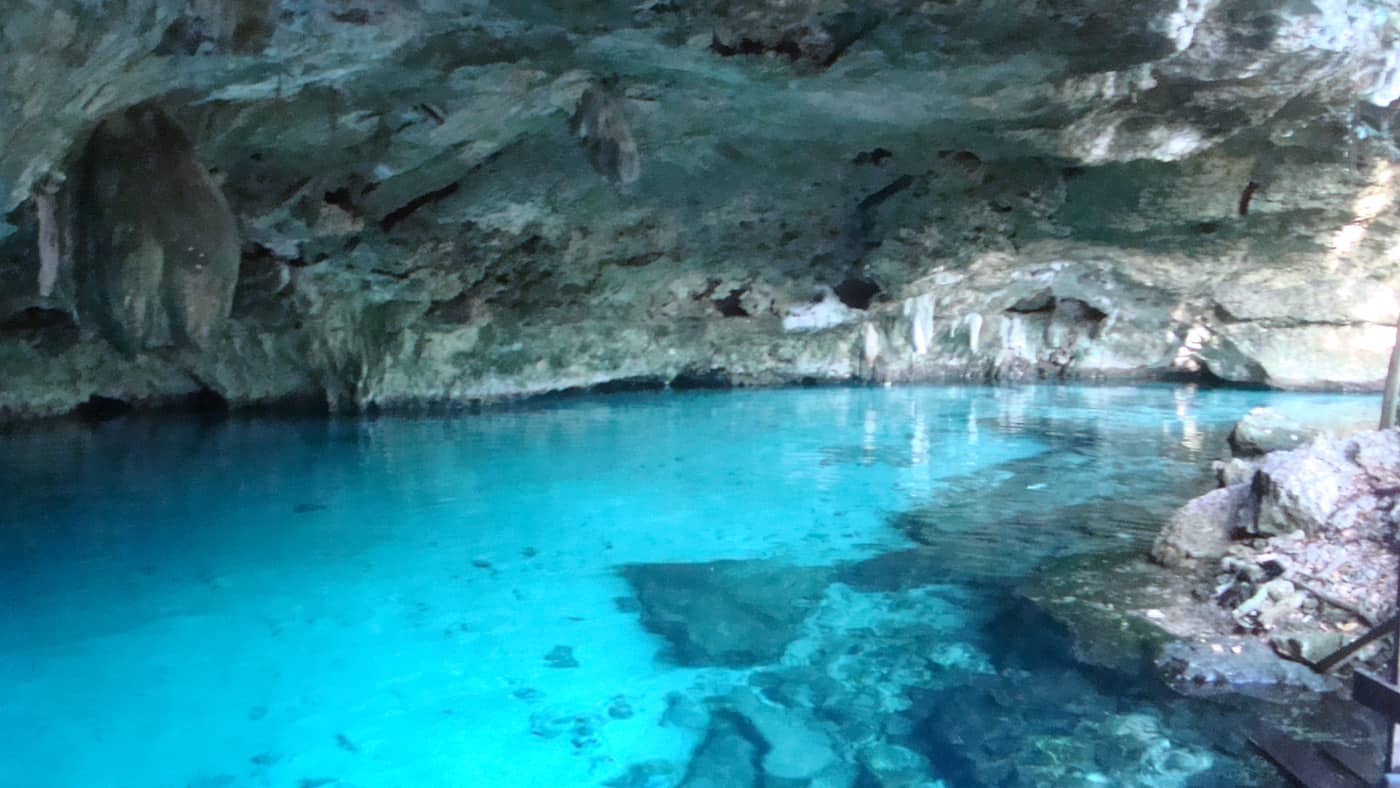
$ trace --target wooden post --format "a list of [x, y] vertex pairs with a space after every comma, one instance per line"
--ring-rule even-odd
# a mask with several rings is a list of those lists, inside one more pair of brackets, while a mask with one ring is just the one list
[[1397, 393], [1400, 389], [1400, 323], [1397, 323], [1397, 333], [1396, 342], [1392, 350], [1383, 394], [1382, 411], [1379, 428], [1384, 430], [1391, 428], [1395, 425], [1395, 413]]
[[[1400, 724], [1392, 718], [1392, 724], [1389, 729], [1387, 753], [1387, 782], [1394, 785], [1400, 775]], [[1392, 684], [1400, 684], [1400, 623], [1397, 623], [1393, 654], [1389, 677]], [[1397, 585], [1396, 604], [1397, 616], [1400, 616], [1400, 574], [1397, 574]], [[1400, 344], [1397, 344], [1397, 352], [1392, 354], [1391, 369], [1395, 370], [1396, 364], [1395, 357], [1400, 354]], [[1397, 572], [1400, 573], [1400, 555], [1397, 555]], [[1389, 380], [1387, 390], [1391, 391]]]

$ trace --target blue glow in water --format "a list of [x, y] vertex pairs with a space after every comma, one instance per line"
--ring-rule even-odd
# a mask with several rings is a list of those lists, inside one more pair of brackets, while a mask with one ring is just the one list
[[[1143, 545], [1170, 508], [1203, 489], [1228, 427], [1248, 408], [1265, 403], [1364, 423], [1376, 407], [1371, 398], [1186, 389], [1046, 387], [778, 390], [617, 396], [531, 404], [447, 419], [223, 421], [128, 419], [93, 427], [65, 426], [0, 435], [0, 784], [21, 786], [349, 785], [365, 786], [594, 785], [652, 763], [648, 785], [676, 785], [704, 731], [663, 723], [672, 692], [703, 699], [747, 682], [746, 670], [673, 665], [660, 638], [642, 627], [620, 566], [759, 558], [802, 568], [844, 565], [910, 547], [910, 527], [946, 548], [949, 584], [1018, 576], [1055, 555]], [[880, 619], [871, 598], [841, 586], [830, 592], [808, 635], [843, 617]], [[979, 616], [950, 608], [935, 623], [976, 673]], [[1035, 518], [1064, 509], [1102, 513], [1129, 496], [1136, 506], [1065, 531]]]

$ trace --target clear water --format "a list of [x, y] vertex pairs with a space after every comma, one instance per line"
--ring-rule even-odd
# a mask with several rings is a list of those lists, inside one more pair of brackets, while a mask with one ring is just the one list
[[[1204, 720], [1217, 713], [1067, 663], [1051, 635], [1036, 646], [1011, 593], [1016, 578], [1059, 555], [1142, 547], [1170, 507], [1208, 487], [1208, 468], [1233, 420], [1259, 403], [1365, 421], [1376, 407], [1371, 398], [1172, 388], [1040, 387], [786, 390], [622, 395], [541, 403], [448, 418], [357, 421], [126, 419], [95, 426], [67, 425], [0, 435], [0, 786], [509, 786], [706, 784], [692, 755], [716, 731], [715, 715], [750, 689], [764, 709], [822, 737], [837, 762], [826, 770], [832, 786], [888, 772], [879, 746], [904, 746], [920, 779], [976, 785], [983, 759], [1018, 760], [1100, 734], [1152, 739], [1147, 754], [1066, 766], [1067, 784], [1104, 784], [1134, 773], [1137, 784], [1229, 784], [1261, 773], [1245, 750], [1221, 744]], [[624, 567], [750, 560], [770, 574], [825, 578], [786, 651], [743, 666], [687, 660], [647, 625]], [[936, 546], [917, 573], [880, 588], [878, 557], [910, 550], [912, 533]], [[951, 725], [1000, 736], [995, 751], [946, 734]], [[989, 713], [980, 701], [1010, 693], [1030, 698]], [[1035, 784], [1049, 773], [1022, 768], [1008, 784]]]

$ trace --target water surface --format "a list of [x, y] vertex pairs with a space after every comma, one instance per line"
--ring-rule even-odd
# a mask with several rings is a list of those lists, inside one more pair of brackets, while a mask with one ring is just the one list
[[[620, 395], [533, 403], [449, 418], [353, 420], [223, 420], [141, 416], [92, 426], [64, 425], [0, 435], [0, 785], [26, 786], [409, 786], [674, 785], [703, 782], [702, 742], [761, 734], [723, 732], [731, 709], [817, 738], [805, 760], [836, 756], [824, 772], [834, 785], [905, 770], [919, 779], [972, 786], [1001, 774], [1011, 784], [1036, 784], [1052, 772], [1075, 784], [1221, 784], [1264, 773], [1240, 747], [1223, 745], [1202, 719], [1216, 713], [1066, 662], [1062, 645], [1026, 646], [1043, 625], [1014, 601], [1015, 580], [1048, 561], [1074, 553], [1142, 548], [1172, 507], [1209, 487], [1209, 467], [1233, 421], [1255, 404], [1369, 419], [1371, 398], [1165, 387], [823, 389]], [[774, 617], [773, 644], [725, 658], [677, 647], [677, 628], [718, 639], [728, 612]], [[914, 547], [912, 536], [933, 546], [936, 558], [897, 580], [876, 560]], [[699, 576], [668, 567], [704, 564]]]

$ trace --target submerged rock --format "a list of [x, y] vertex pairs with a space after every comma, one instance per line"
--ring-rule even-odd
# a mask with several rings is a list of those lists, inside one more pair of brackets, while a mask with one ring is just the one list
[[812, 779], [836, 763], [837, 757], [830, 739], [814, 720], [792, 709], [767, 704], [745, 688], [738, 688], [727, 699], [727, 704], [744, 717], [763, 740], [765, 747], [761, 762], [764, 774], [771, 780], [795, 780], [804, 781]]
[[[1205, 747], [1173, 741], [1162, 721], [1152, 713], [1136, 711], [1111, 711], [1090, 684], [1071, 675], [1026, 674], [1020, 677], [1003, 675], [1000, 683], [978, 682], [924, 698], [929, 714], [919, 727], [919, 735], [937, 772], [953, 785], [1046, 785], [1187, 786], [1194, 777], [1210, 770], [1217, 760]], [[1104, 712], [1091, 716], [1066, 712], [1066, 707], [1083, 708], [1104, 703]]]
[[741, 667], [775, 661], [799, 634], [803, 621], [816, 606], [834, 574], [830, 568], [791, 566], [772, 561], [720, 561], [706, 564], [641, 564], [626, 566], [620, 571], [633, 587], [641, 606], [642, 625], [668, 639], [671, 657], [681, 664]]
[[1226, 685], [1236, 690], [1288, 687], [1304, 689], [1317, 692], [1335, 690], [1342, 685], [1334, 676], [1319, 675], [1304, 665], [1280, 659], [1273, 649], [1254, 638], [1238, 636], [1211, 637], [1207, 642], [1191, 641], [1177, 641], [1167, 644], [1157, 658], [1158, 667], [1170, 681], [1188, 691], [1194, 688], [1218, 688]]
[[764, 749], [764, 744], [745, 721], [733, 713], [720, 713], [714, 715], [708, 732], [693, 756], [680, 784], [681, 788], [756, 788], [761, 785], [758, 763]]

